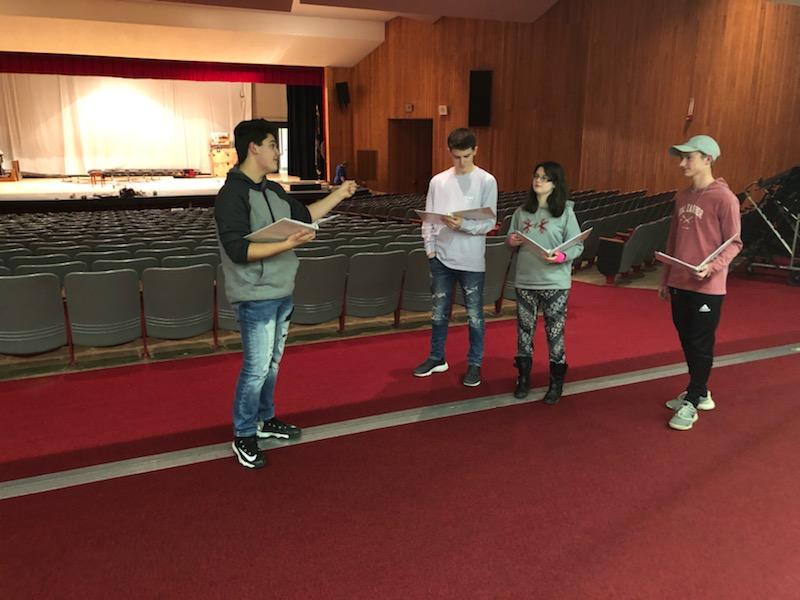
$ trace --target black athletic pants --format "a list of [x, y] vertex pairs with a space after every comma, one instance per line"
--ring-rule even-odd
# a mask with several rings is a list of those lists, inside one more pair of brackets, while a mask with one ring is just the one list
[[671, 306], [673, 322], [678, 333], [689, 371], [690, 380], [687, 389], [686, 399], [697, 406], [700, 397], [707, 394], [707, 384], [713, 363], [715, 338], [715, 334], [719, 321], [724, 295], [709, 295], [670, 287]]

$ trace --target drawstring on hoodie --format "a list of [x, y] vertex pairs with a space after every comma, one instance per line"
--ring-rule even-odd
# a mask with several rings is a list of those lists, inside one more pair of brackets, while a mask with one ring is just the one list
[[268, 197], [266, 193], [266, 189], [262, 187], [262, 194], [264, 198], [271, 216], [273, 224], [274, 222], [275, 224], [276, 220], [270, 204]]

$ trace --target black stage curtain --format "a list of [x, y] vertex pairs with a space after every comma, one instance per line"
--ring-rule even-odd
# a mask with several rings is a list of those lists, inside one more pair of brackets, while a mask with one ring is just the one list
[[322, 132], [322, 88], [318, 86], [301, 86], [287, 85], [287, 97], [289, 140], [288, 158], [290, 175], [297, 176], [305, 180], [314, 180], [324, 178], [326, 170], [325, 166], [323, 137]]

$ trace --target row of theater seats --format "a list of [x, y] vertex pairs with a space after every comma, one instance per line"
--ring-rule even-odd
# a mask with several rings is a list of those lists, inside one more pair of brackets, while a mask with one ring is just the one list
[[[424, 210], [426, 202], [426, 195], [416, 194], [391, 194], [356, 198], [345, 201], [338, 206], [337, 211], [344, 214], [375, 217], [390, 220], [413, 220], [418, 218], [415, 209]], [[511, 213], [527, 199], [528, 191], [517, 191], [513, 192], [499, 192], [497, 206], [498, 220]], [[590, 190], [574, 192], [572, 198], [577, 201], [585, 199], [598, 199], [618, 193], [614, 191], [597, 192]]]
[[[6, 299], [0, 319], [0, 354], [27, 355], [44, 352], [67, 345], [101, 347], [118, 345], [138, 339], [184, 339], [212, 331], [239, 329], [232, 309], [225, 296], [223, 270], [203, 264], [176, 268], [146, 268], [141, 277], [132, 269], [69, 273], [64, 278], [63, 290], [56, 274], [38, 274], [0, 277], [0, 296]], [[345, 329], [347, 316], [372, 317], [395, 313], [395, 323], [399, 325], [400, 311], [429, 311], [431, 307], [429, 262], [423, 248], [408, 253], [400, 251], [357, 253], [350, 257], [338, 253], [325, 257], [301, 258], [296, 280], [295, 305], [292, 322], [296, 324], [316, 324], [338, 319], [341, 332]], [[488, 244], [486, 253], [487, 269], [484, 304], [493, 304], [499, 312], [512, 253], [504, 243]], [[456, 302], [464, 304], [460, 292], [456, 296]]]
[[606, 276], [606, 281], [609, 285], [614, 283], [617, 275], [624, 274], [630, 271], [639, 271], [643, 265], [652, 263], [655, 251], [664, 251], [672, 217], [665, 216], [656, 220], [638, 225], [629, 232], [618, 233], [613, 237], [602, 237], [599, 241], [596, 264], [599, 271]]
[[581, 223], [582, 231], [592, 227], [592, 234], [584, 241], [584, 250], [580, 259], [591, 264], [596, 260], [601, 238], [614, 237], [617, 233], [630, 231], [640, 225], [660, 220], [671, 215], [674, 205], [674, 199], [669, 199], [637, 209], [620, 212], [590, 220]]

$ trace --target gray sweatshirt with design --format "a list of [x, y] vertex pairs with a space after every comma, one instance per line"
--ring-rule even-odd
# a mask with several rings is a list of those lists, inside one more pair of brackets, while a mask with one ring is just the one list
[[[519, 247], [515, 279], [516, 287], [524, 289], [569, 289], [572, 283], [571, 272], [572, 262], [583, 253], [583, 243], [581, 242], [563, 250], [567, 260], [562, 263], [548, 263], [532, 250], [523, 245]], [[519, 231], [545, 248], [553, 248], [579, 234], [580, 230], [574, 211], [574, 202], [568, 201], [565, 209], [560, 217], [554, 218], [547, 207], [539, 207], [535, 213], [526, 212], [521, 206], [514, 212], [508, 233]]]
[[292, 249], [261, 260], [248, 262], [247, 257], [250, 242], [244, 236], [284, 217], [308, 223], [313, 220], [306, 206], [287, 195], [280, 185], [266, 179], [256, 184], [235, 166], [229, 173], [215, 200], [215, 218], [227, 298], [232, 303], [244, 301], [277, 299], [289, 296], [293, 293], [295, 276], [300, 262]]

